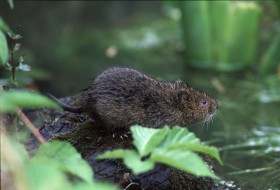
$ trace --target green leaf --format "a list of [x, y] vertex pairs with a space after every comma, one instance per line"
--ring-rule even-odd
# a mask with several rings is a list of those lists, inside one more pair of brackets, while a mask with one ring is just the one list
[[96, 159], [113, 159], [111, 158], [117, 159], [121, 159], [125, 157], [127, 152], [130, 150], [117, 149], [116, 150], [110, 151], [106, 151], [106, 152], [102, 154], [97, 156]]
[[264, 72], [271, 71], [269, 72], [273, 72], [277, 71], [277, 67], [279, 66], [280, 58], [280, 56], [278, 52], [280, 48], [280, 31], [278, 31], [273, 38], [270, 43], [268, 47], [263, 54], [259, 66], [260, 64], [260, 71]]
[[217, 160], [218, 160], [220, 164], [224, 164], [222, 162], [218, 151], [217, 148], [209, 146], [202, 145], [200, 144], [195, 144], [186, 143], [182, 144], [175, 144], [169, 147], [169, 149], [179, 149], [185, 151], [183, 150], [199, 152], [206, 154], [207, 154], [213, 157]]
[[146, 172], [154, 168], [155, 163], [150, 159], [147, 159], [143, 161], [142, 162], [141, 157], [137, 152], [133, 151], [129, 151], [124, 158], [124, 161], [125, 165], [133, 171], [133, 173], [137, 175], [138, 174]]
[[25, 147], [24, 145], [20, 143], [15, 140], [11, 141], [11, 142], [13, 146], [13, 147], [24, 162], [26, 162], [29, 158], [28, 152], [27, 152]]
[[[16, 136], [17, 137], [8, 135], [3, 131], [1, 130], [0, 136], [1, 142], [1, 170], [8, 170], [12, 172], [12, 173], [16, 172], [17, 174], [15, 175], [24, 175], [26, 169], [24, 164], [28, 161], [29, 157], [24, 145], [18, 142], [18, 135]], [[15, 179], [15, 181], [24, 181], [26, 177], [24, 177], [20, 179]], [[21, 184], [21, 185], [26, 186], [26, 183], [25, 185]]]
[[176, 127], [174, 127], [168, 135], [162, 146], [162, 148], [171, 149], [179, 149], [183, 150], [200, 152], [206, 154], [210, 155], [216, 159], [222, 164], [218, 151], [215, 147], [211, 147], [207, 146], [201, 144], [200, 140], [194, 135], [194, 133], [189, 132], [186, 128]]
[[8, 47], [6, 38], [3, 32], [0, 29], [0, 66], [1, 64], [4, 65], [7, 63], [8, 59]]
[[[217, 149], [213, 147], [205, 146], [201, 144], [199, 139], [192, 133], [191, 133], [185, 128], [175, 127], [170, 131], [166, 128], [160, 129], [156, 129], [144, 128], [140, 126], [132, 126], [131, 129], [134, 140], [134, 144], [139, 152], [139, 155], [137, 152], [129, 150], [124, 150], [120, 149], [106, 152], [102, 155], [98, 156], [99, 160], [101, 158], [110, 159], [114, 158], [123, 159], [126, 166], [132, 170], [136, 174], [142, 173], [152, 169], [154, 166], [155, 162], [163, 163], [168, 165], [174, 167], [178, 168], [195, 175], [202, 176], [207, 176], [215, 178], [219, 178], [210, 171], [207, 164], [195, 153], [193, 151], [199, 152], [210, 155], [217, 159], [221, 163], [222, 163]], [[142, 161], [143, 156], [145, 156], [151, 152], [151, 157], [146, 159], [145, 161]]]
[[0, 30], [1, 30], [6, 33], [11, 37], [15, 35], [14, 33], [4, 21], [1, 16], [0, 18]]
[[168, 147], [175, 144], [182, 144], [186, 143], [199, 144], [200, 142], [200, 141], [193, 133], [189, 132], [187, 128], [184, 128], [176, 126], [177, 127], [173, 127], [171, 131], [169, 132], [167, 137], [162, 146], [163, 147]]
[[40, 108], [44, 107], [55, 108], [59, 108], [59, 106], [53, 101], [46, 97], [36, 93], [24, 91], [10, 91], [6, 92], [0, 92], [0, 111], [7, 112], [14, 112], [18, 107], [27, 108]]
[[138, 125], [134, 125], [136, 126], [132, 126], [130, 130], [131, 130], [133, 137], [134, 141], [133, 142], [138, 151], [141, 157], [149, 154], [152, 150], [160, 144], [166, 136], [167, 132], [168, 134], [169, 129], [168, 127], [160, 128], [162, 129], [145, 128]]
[[217, 179], [219, 178], [215, 175], [215, 174], [211, 172], [207, 164], [196, 154], [190, 151], [188, 151], [181, 149], [173, 149], [169, 150], [165, 149], [158, 149], [151, 154], [151, 158], [153, 161], [169, 165], [182, 170], [198, 176], [204, 176], [211, 177]]
[[91, 167], [88, 165], [86, 161], [81, 158], [81, 156], [76, 150], [73, 146], [68, 143], [64, 142], [57, 141], [53, 141], [50, 143], [46, 143], [41, 145], [37, 153], [34, 158], [35, 159], [49, 158], [57, 162], [62, 170], [65, 172], [78, 176], [87, 182], [92, 182], [93, 174]]
[[130, 150], [116, 149], [118, 150], [108, 151], [101, 155], [97, 156], [97, 159], [114, 159], [112, 158], [119, 159], [123, 159], [124, 162], [127, 167], [132, 170], [134, 174], [139, 174], [150, 170], [154, 167], [154, 163], [152, 160], [148, 159], [144, 161], [142, 161], [141, 156], [136, 152], [132, 150]]
[[7, 0], [8, 3], [11, 9], [15, 8], [14, 7], [14, 5], [13, 0]]
[[65, 175], [64, 174], [59, 168], [59, 164], [49, 159], [33, 159], [26, 163], [27, 173], [27, 177], [28, 183], [30, 187], [29, 189], [34, 190], [40, 190], [59, 189], [67, 189], [70, 187]]

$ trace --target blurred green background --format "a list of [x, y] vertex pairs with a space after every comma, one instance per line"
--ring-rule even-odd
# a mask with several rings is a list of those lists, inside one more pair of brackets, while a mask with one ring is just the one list
[[[193, 86], [205, 91], [217, 99], [220, 104], [220, 108], [214, 121], [206, 126], [198, 125], [191, 127], [201, 139], [212, 145], [220, 147], [221, 153], [225, 166], [218, 168], [218, 173], [227, 181], [234, 181], [232, 187], [236, 184], [249, 189], [276, 189], [280, 187], [280, 162], [279, 158], [280, 146], [280, 37], [279, 1], [268, 1], [142, 1], [96, 1], [92, 2], [68, 1], [53, 2], [49, 1], [15, 1], [15, 7], [12, 11], [4, 0], [0, 2], [0, 15], [13, 31], [22, 35], [20, 52], [16, 56], [24, 55], [25, 64], [32, 66], [31, 72], [16, 72], [17, 82], [24, 86], [37, 89], [44, 93], [51, 93], [59, 97], [64, 97], [78, 93], [89, 85], [94, 77], [108, 67], [117, 66], [124, 66], [137, 69], [155, 78], [174, 81], [180, 78]], [[5, 84], [12, 75], [2, 67], [0, 71], [0, 84]]]

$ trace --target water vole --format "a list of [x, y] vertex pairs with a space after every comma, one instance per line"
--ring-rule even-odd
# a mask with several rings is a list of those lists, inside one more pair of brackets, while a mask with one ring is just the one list
[[65, 105], [60, 102], [65, 110], [79, 113], [84, 112], [90, 115], [96, 121], [110, 129], [125, 128], [135, 124], [143, 125], [144, 127], [159, 128], [166, 124], [172, 127], [175, 125], [186, 126], [200, 122], [210, 120], [218, 107], [217, 102], [205, 93], [196, 89], [181, 81], [171, 82], [162, 82], [149, 77], [133, 69], [113, 67], [106, 70], [98, 76], [88, 88], [81, 93], [82, 104], [77, 107], [73, 107]]

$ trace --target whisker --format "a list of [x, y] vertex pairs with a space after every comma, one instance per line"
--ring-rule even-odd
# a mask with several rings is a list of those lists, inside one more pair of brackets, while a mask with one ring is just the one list
[[206, 125], [206, 129], [208, 132], [209, 128], [209, 124], [210, 125], [214, 123], [214, 120], [217, 114], [216, 115], [216, 111], [215, 113], [209, 115], [208, 118], [207, 118], [203, 121], [202, 122], [202, 128], [205, 128]]
[[202, 121], [202, 125], [201, 126], [203, 130], [204, 127], [204, 121]]
[[202, 123], [202, 127], [204, 131], [206, 121], [205, 119]]

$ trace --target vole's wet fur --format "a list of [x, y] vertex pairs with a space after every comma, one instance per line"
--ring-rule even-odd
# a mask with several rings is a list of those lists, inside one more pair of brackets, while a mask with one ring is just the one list
[[125, 128], [135, 124], [141, 125], [145, 127], [158, 128], [163, 127], [165, 124], [171, 127], [175, 125], [186, 126], [200, 122], [210, 120], [215, 113], [218, 106], [217, 102], [205, 93], [192, 87], [181, 81], [171, 82], [162, 82], [151, 78], [133, 69], [113, 67], [106, 70], [98, 76], [90, 86], [81, 95], [82, 104], [78, 107], [70, 107], [66, 105], [62, 105], [65, 110], [76, 112], [84, 112], [90, 115], [96, 121], [110, 129]]

